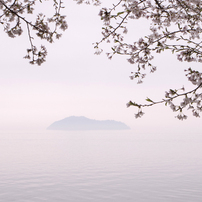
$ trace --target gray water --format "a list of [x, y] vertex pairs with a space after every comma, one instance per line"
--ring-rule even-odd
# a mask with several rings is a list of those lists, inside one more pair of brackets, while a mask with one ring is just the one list
[[72, 132], [59, 132], [45, 131], [43, 132], [14, 132], [0, 133], [0, 202], [40, 202], [44, 201], [51, 202], [143, 202], [202, 202], [202, 135], [198, 134], [137, 134], [132, 131], [118, 131], [112, 132], [108, 131]]

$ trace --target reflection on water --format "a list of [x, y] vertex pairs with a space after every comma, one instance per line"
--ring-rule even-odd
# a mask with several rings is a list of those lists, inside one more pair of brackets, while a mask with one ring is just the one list
[[201, 191], [202, 183], [202, 177], [201, 173], [202, 167], [202, 136], [198, 135], [170, 134], [136, 134], [132, 131], [122, 132], [105, 131], [99, 132], [94, 131], [90, 132], [56, 132], [46, 131], [35, 133], [0, 133], [0, 201], [4, 202], [61, 202], [65, 201], [76, 202], [132, 202], [136, 201], [141, 202], [198, 202], [202, 201], [202, 195]]

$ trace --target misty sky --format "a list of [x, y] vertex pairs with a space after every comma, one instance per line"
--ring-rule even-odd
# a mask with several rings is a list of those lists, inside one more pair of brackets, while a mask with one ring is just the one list
[[[9, 38], [1, 29], [1, 47], [0, 52], [1, 56], [0, 81], [0, 130], [20, 130], [45, 129], [53, 122], [72, 115], [79, 116], [85, 116], [92, 119], [102, 120], [111, 119], [124, 122], [136, 131], [163, 132], [201, 132], [200, 124], [202, 119], [192, 117], [191, 113], [188, 113], [189, 117], [187, 121], [180, 121], [175, 118], [176, 114], [163, 105], [145, 109], [145, 115], [140, 119], [135, 119], [134, 114], [137, 109], [132, 107], [127, 108], [126, 104], [130, 99], [139, 102], [144, 102], [145, 98], [149, 97], [154, 100], [160, 100], [164, 95], [165, 90], [172, 88], [180, 88], [184, 85], [190, 87], [190, 85], [185, 77], [184, 69], [190, 67], [200, 66], [200, 64], [190, 64], [177, 62], [175, 56], [168, 53], [159, 55], [154, 62], [158, 67], [157, 73], [148, 75], [143, 84], [137, 84], [135, 80], [129, 80], [130, 72], [135, 70], [135, 66], [128, 63], [124, 57], [120, 56], [115, 56], [112, 60], [108, 60], [104, 52], [100, 56], [94, 55], [93, 43], [101, 39], [101, 31], [102, 23], [99, 18], [98, 14], [99, 8], [85, 5], [77, 5], [72, 0], [65, 4], [66, 8], [62, 11], [67, 17], [68, 28], [61, 39], [53, 44], [47, 45], [48, 51], [47, 62], [39, 66], [30, 65], [28, 61], [23, 58], [29, 45], [29, 41], [25, 30], [23, 36], [13, 39]], [[134, 41], [145, 34], [149, 27], [149, 23], [142, 21], [132, 21], [129, 25], [128, 39]], [[47, 44], [43, 41], [39, 41], [35, 39], [36, 43]], [[107, 51], [110, 45], [103, 45]], [[51, 2], [48, 3], [51, 8]], [[39, 8], [45, 8], [44, 5]]]

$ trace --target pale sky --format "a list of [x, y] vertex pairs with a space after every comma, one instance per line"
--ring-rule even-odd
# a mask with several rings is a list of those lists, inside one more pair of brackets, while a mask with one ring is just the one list
[[[23, 58], [29, 45], [28, 37], [25, 30], [23, 36], [12, 39], [7, 36], [1, 29], [1, 47], [0, 52], [1, 56], [0, 81], [0, 130], [22, 130], [45, 129], [53, 122], [69, 116], [85, 116], [89, 118], [100, 120], [114, 120], [123, 122], [138, 132], [174, 132], [178, 133], [187, 132], [202, 132], [200, 127], [201, 119], [193, 117], [190, 112], [187, 120], [182, 122], [175, 118], [176, 114], [171, 111], [170, 108], [162, 105], [144, 109], [145, 115], [140, 119], [135, 119], [134, 114], [138, 110], [133, 107], [127, 108], [126, 103], [130, 100], [141, 103], [148, 97], [156, 101], [160, 100], [164, 95], [165, 90], [172, 88], [179, 88], [183, 86], [190, 86], [185, 77], [184, 68], [200, 66], [198, 64], [178, 63], [174, 55], [168, 53], [159, 55], [155, 61], [158, 68], [156, 73], [148, 75], [143, 84], [137, 84], [135, 80], [129, 80], [130, 72], [135, 70], [135, 66], [128, 63], [124, 57], [120, 56], [115, 56], [112, 60], [108, 60], [104, 52], [100, 56], [94, 55], [93, 43], [101, 39], [101, 29], [102, 23], [99, 18], [98, 13], [99, 8], [83, 5], [76, 5], [74, 1], [69, 1], [65, 6], [63, 12], [67, 17], [68, 28], [61, 39], [50, 45], [47, 45], [48, 51], [47, 62], [41, 66], [31, 65]], [[129, 30], [128, 39], [135, 40], [144, 35], [148, 28], [149, 24], [145, 22], [132, 21], [129, 26]], [[46, 44], [43, 40], [38, 42]], [[42, 6], [39, 8], [46, 8]]]

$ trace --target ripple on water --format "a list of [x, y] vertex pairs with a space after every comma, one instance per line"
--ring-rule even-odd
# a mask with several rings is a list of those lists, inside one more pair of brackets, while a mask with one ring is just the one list
[[0, 149], [0, 201], [5, 202], [68, 202], [144, 202], [202, 202], [202, 196], [201, 190], [202, 184], [202, 180], [201, 169], [202, 171], [201, 139], [190, 141], [190, 138], [173, 138], [167, 137], [164, 139], [160, 137], [125, 135], [102, 135], [86, 134], [72, 136], [71, 134], [60, 134], [58, 135], [45, 134], [26, 136], [25, 134], [6, 137], [1, 136]]

